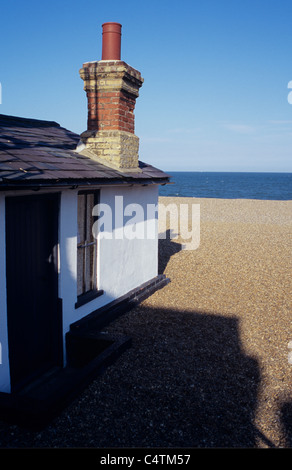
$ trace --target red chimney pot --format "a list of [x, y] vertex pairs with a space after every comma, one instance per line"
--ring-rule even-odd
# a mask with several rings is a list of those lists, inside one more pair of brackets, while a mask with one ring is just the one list
[[102, 35], [103, 33], [102, 44], [102, 60], [120, 60], [121, 56], [121, 30], [122, 26], [120, 23], [112, 22], [107, 22], [102, 25], [103, 30]]

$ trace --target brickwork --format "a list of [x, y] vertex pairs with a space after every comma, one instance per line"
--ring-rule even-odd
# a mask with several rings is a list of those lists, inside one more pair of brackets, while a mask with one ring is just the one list
[[138, 163], [139, 142], [139, 138], [132, 133], [119, 130], [105, 130], [99, 131], [89, 130], [81, 134], [81, 138], [88, 148], [91, 149], [98, 159], [102, 161], [109, 166], [118, 169], [137, 169]]
[[87, 91], [88, 105], [88, 130], [122, 130], [128, 132], [134, 133], [134, 116], [135, 100], [125, 90], [117, 91], [98, 90], [95, 92]]
[[102, 158], [119, 168], [134, 168], [138, 166], [138, 155], [139, 139], [134, 135], [135, 129], [134, 112], [136, 99], [139, 95], [139, 89], [143, 83], [143, 79], [138, 71], [122, 61], [105, 61], [101, 61], [85, 63], [80, 71], [80, 75], [84, 82], [84, 90], [86, 91], [88, 103], [88, 121], [87, 132], [82, 134], [82, 139], [86, 145], [92, 149], [100, 159]]

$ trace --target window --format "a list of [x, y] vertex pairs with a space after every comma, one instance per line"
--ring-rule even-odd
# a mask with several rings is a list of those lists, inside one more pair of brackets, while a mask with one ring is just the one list
[[98, 191], [92, 191], [90, 192], [82, 192], [78, 193], [78, 230], [77, 253], [77, 294], [78, 300], [75, 306], [76, 308], [91, 300], [103, 292], [97, 290], [97, 242], [92, 233], [94, 218], [92, 214], [93, 208], [98, 202]]

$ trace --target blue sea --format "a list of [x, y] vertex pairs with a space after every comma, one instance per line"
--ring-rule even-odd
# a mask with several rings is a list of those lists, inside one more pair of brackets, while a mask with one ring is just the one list
[[164, 196], [197, 197], [202, 198], [242, 199], [277, 200], [292, 200], [292, 173], [274, 173], [236, 172], [171, 172], [167, 172], [171, 177], [171, 181], [175, 184], [169, 184], [164, 186], [160, 186], [159, 195]]

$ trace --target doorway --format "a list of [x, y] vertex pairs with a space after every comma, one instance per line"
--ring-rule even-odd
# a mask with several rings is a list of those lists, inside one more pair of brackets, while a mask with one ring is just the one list
[[54, 366], [62, 365], [62, 314], [58, 298], [58, 229], [59, 197], [58, 193], [32, 196], [12, 197], [6, 198], [6, 260], [8, 335], [10, 370], [12, 392], [17, 390]]

